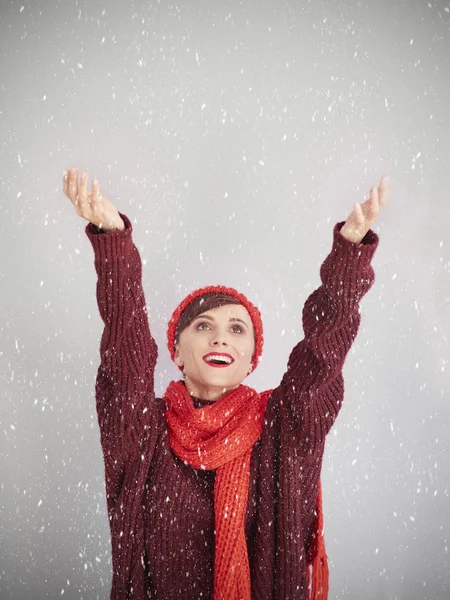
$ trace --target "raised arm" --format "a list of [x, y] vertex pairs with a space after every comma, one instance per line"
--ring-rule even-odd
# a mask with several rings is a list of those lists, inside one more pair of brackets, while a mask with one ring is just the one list
[[[375, 194], [373, 188], [367, 204], [355, 209], [347, 220], [337, 223], [334, 228], [332, 249], [320, 268], [321, 285], [306, 300], [302, 313], [304, 339], [294, 347], [289, 357], [287, 369], [277, 391], [285, 417], [285, 426], [289, 428], [306, 451], [313, 452], [323, 443], [341, 408], [344, 392], [344, 382], [342, 372], [345, 359], [357, 334], [360, 323], [359, 303], [374, 283], [374, 272], [370, 262], [379, 243], [378, 235], [370, 229], [381, 206], [388, 200], [380, 185], [380, 201], [376, 212], [368, 209], [375, 208]], [[363, 223], [360, 215], [367, 215]]]
[[359, 302], [374, 282], [374, 272], [369, 262], [378, 244], [378, 236], [371, 230], [360, 247], [344, 239], [339, 232], [343, 221], [334, 226], [332, 250], [320, 267], [321, 286], [312, 293], [305, 302], [302, 313], [304, 339], [294, 347], [289, 357], [288, 365], [280, 386], [280, 392], [284, 407], [288, 412], [288, 423], [301, 437], [301, 441], [311, 449], [322, 443], [334, 422], [342, 404], [344, 388], [342, 370], [346, 356], [358, 332], [360, 321]]
[[104, 324], [100, 347], [100, 364], [97, 377], [96, 388], [97, 410], [103, 449], [118, 458], [124, 459], [142, 437], [144, 426], [149, 424], [154, 408], [154, 373], [157, 357], [157, 346], [150, 332], [142, 283], [142, 265], [138, 250], [132, 240], [132, 225], [127, 216], [120, 213], [125, 225], [125, 230], [107, 234], [98, 234], [94, 225], [88, 224], [85, 231], [93, 246], [95, 255], [94, 263], [98, 277], [97, 284], [97, 299], [99, 311]]
[[139, 443], [146, 429], [150, 429], [155, 406], [154, 389], [154, 370], [157, 358], [157, 347], [149, 328], [142, 282], [142, 265], [138, 250], [132, 241], [132, 225], [126, 215], [119, 213], [111, 201], [99, 194], [98, 182], [94, 180], [91, 193], [87, 189], [87, 174], [83, 173], [78, 185], [78, 170], [72, 169], [64, 177], [64, 192], [72, 201], [79, 215], [90, 221], [85, 230], [94, 250], [94, 262], [97, 275], [97, 299], [99, 311], [104, 324], [100, 347], [100, 362], [96, 383], [96, 407], [108, 480], [114, 488], [119, 485], [124, 466], [130, 452], [139, 450]]

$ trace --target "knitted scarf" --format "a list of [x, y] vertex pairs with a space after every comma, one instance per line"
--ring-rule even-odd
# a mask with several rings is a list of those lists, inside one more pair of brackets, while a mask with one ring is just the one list
[[[183, 381], [171, 381], [163, 396], [167, 405], [166, 418], [171, 449], [180, 459], [196, 469], [216, 470], [214, 492], [215, 538], [214, 585], [214, 600], [251, 600], [250, 570], [244, 529], [249, 483], [251, 450], [262, 431], [265, 408], [271, 391], [259, 395], [253, 388], [242, 385], [228, 392], [212, 405], [196, 409]], [[328, 588], [328, 571], [322, 533], [321, 490], [319, 486], [318, 513], [318, 540], [313, 565], [311, 599], [326, 600]]]

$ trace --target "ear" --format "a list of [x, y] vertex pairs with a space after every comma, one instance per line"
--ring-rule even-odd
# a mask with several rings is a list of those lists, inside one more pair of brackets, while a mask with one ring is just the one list
[[175, 346], [175, 349], [174, 360], [177, 366], [183, 366], [184, 362], [182, 358], [181, 357], [179, 350], [177, 346]]

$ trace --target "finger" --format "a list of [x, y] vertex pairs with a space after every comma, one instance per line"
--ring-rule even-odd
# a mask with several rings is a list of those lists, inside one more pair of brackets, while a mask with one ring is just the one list
[[376, 214], [379, 212], [380, 208], [379, 203], [378, 188], [374, 187], [371, 190], [371, 195], [370, 197], [371, 201], [370, 206], [371, 208], [371, 212]]
[[68, 182], [69, 184], [68, 170], [66, 170], [64, 171], [63, 180], [63, 190], [64, 194], [68, 195]]
[[77, 199], [78, 189], [78, 171], [77, 167], [73, 166], [70, 171], [69, 174], [69, 196], [73, 203], [75, 204]]
[[94, 209], [98, 209], [99, 202], [101, 201], [101, 198], [99, 190], [99, 182], [97, 179], [93, 179], [92, 187], [91, 202], [94, 208]]
[[87, 174], [84, 170], [81, 175], [79, 188], [78, 193], [77, 201], [79, 202], [82, 213], [86, 209], [88, 201], [87, 194]]
[[[94, 179], [92, 185], [91, 203], [91, 207], [95, 215], [98, 215], [100, 211], [101, 195], [100, 197], [99, 186], [99, 181], [96, 179]], [[102, 224], [100, 222], [99, 228], [102, 228]]]
[[390, 178], [387, 176], [383, 176], [380, 181], [379, 192], [379, 201], [381, 206], [382, 206], [389, 200], [390, 194]]
[[[93, 183], [93, 208], [97, 218], [103, 217], [103, 197], [99, 189], [99, 182], [96, 178]], [[101, 229], [109, 224], [100, 221], [98, 227]]]

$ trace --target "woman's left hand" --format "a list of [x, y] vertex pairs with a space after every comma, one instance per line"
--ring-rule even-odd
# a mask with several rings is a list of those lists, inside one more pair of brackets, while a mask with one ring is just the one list
[[362, 204], [356, 203], [352, 212], [345, 223], [340, 230], [341, 235], [351, 242], [359, 244], [362, 240], [373, 224], [377, 219], [382, 209], [387, 202], [390, 196], [390, 182], [389, 177], [385, 176], [381, 178], [379, 188], [373, 187], [370, 192], [370, 198]]

